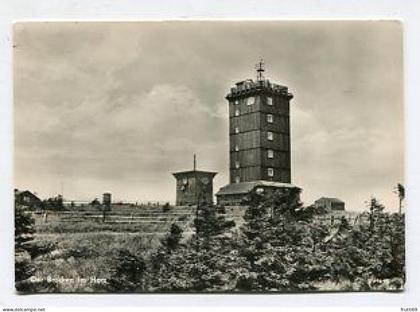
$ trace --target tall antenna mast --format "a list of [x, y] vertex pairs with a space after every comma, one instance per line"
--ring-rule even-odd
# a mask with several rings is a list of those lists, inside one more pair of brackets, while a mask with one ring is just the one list
[[261, 57], [258, 63], [257, 63], [255, 67], [256, 67], [257, 75], [257, 81], [262, 81], [264, 80], [264, 76], [263, 74], [265, 70], [265, 64], [262, 58]]
[[196, 154], [194, 154], [193, 159], [194, 159], [193, 162], [193, 168], [195, 172], [196, 170]]

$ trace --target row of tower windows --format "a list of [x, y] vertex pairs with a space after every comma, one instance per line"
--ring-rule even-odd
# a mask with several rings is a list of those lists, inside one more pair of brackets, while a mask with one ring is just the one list
[[[273, 141], [274, 136], [273, 133], [274, 132], [268, 131], [267, 134], [267, 140], [272, 141]], [[235, 127], [235, 134], [238, 134], [239, 132], [239, 127]]]
[[[270, 159], [274, 158], [274, 151], [270, 149], [267, 152], [267, 158]], [[239, 161], [235, 161], [235, 168], [238, 169], [240, 168], [240, 163]], [[239, 151], [239, 149], [236, 145], [235, 148], [235, 150]]]
[[[267, 114], [266, 117], [266, 121], [269, 123], [273, 123], [273, 121], [274, 119], [272, 114]], [[235, 117], [240, 116], [240, 110], [238, 109], [236, 109], [234, 113], [234, 115]]]
[[[267, 168], [267, 173], [268, 177], [274, 177], [274, 169], [272, 168]], [[241, 182], [240, 177], [241, 176], [236, 176], [235, 179], [235, 183], [239, 183]]]
[[[245, 99], [246, 104], [248, 105], [252, 105], [256, 103], [256, 98], [257, 97], [253, 96]], [[273, 105], [273, 101], [272, 97], [267, 97], [266, 100], [267, 105]], [[240, 100], [235, 100], [234, 103], [235, 105], [239, 105], [240, 104]]]
[[[267, 116], [267, 122], [269, 123], [273, 123], [273, 115], [269, 114]], [[235, 127], [235, 133], [239, 133], [240, 131], [239, 132], [239, 127]], [[267, 132], [270, 133], [272, 132]]]

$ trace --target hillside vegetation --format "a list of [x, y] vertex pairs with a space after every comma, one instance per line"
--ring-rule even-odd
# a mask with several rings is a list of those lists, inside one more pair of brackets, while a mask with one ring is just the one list
[[[132, 223], [114, 221], [110, 218], [109, 223], [93, 219], [65, 223], [51, 217], [51, 227], [39, 222], [29, 240], [24, 242], [27, 262], [30, 266], [26, 273], [24, 265], [20, 267], [20, 279], [17, 283], [22, 291], [49, 292], [228, 292], [272, 291], [277, 292], [330, 291], [402, 290], [405, 282], [404, 215], [386, 213], [376, 199], [371, 198], [364, 222], [349, 222], [344, 217], [333, 225], [320, 222], [316, 211], [311, 207], [302, 207], [295, 194], [286, 192], [267, 197], [255, 194], [246, 204], [246, 210], [243, 217], [233, 217], [222, 207], [199, 207], [197, 212], [192, 208], [176, 217], [177, 206], [165, 214], [175, 213], [159, 220], [158, 227], [134, 222], [133, 212], [129, 213]], [[141, 221], [141, 212], [137, 212]], [[155, 210], [159, 215], [162, 210]]]

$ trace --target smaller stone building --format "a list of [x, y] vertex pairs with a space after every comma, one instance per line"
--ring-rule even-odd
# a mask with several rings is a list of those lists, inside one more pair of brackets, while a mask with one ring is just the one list
[[173, 175], [176, 179], [176, 205], [179, 206], [195, 205], [200, 204], [213, 204], [213, 178], [218, 173], [214, 172], [202, 171], [195, 170], [186, 171], [173, 173]]
[[334, 198], [322, 197], [320, 198], [314, 202], [314, 206], [317, 208], [321, 208], [325, 210], [325, 212], [338, 211], [344, 211], [345, 209], [345, 202], [337, 198]]

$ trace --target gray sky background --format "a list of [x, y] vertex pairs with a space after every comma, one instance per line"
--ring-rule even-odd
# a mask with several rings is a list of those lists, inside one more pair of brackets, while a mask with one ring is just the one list
[[340, 197], [351, 210], [361, 210], [371, 195], [378, 197], [390, 210], [397, 210], [398, 200], [392, 189], [403, 180], [404, 143], [402, 49], [402, 26], [397, 22], [172, 22], [124, 23], [18, 23], [14, 29], [15, 184], [17, 188], [34, 190], [43, 198], [61, 192], [61, 181], [66, 199], [90, 200], [110, 190], [118, 200], [175, 200], [175, 181], [170, 172], [192, 169], [192, 154], [197, 153], [199, 169], [219, 172], [215, 179], [215, 190], [228, 183], [228, 134], [227, 103], [224, 97], [235, 82], [255, 77], [254, 64], [263, 56], [267, 65], [266, 77], [275, 82], [287, 85], [295, 96], [291, 103], [292, 147], [292, 182], [303, 188], [302, 199], [308, 204], [322, 196]]

